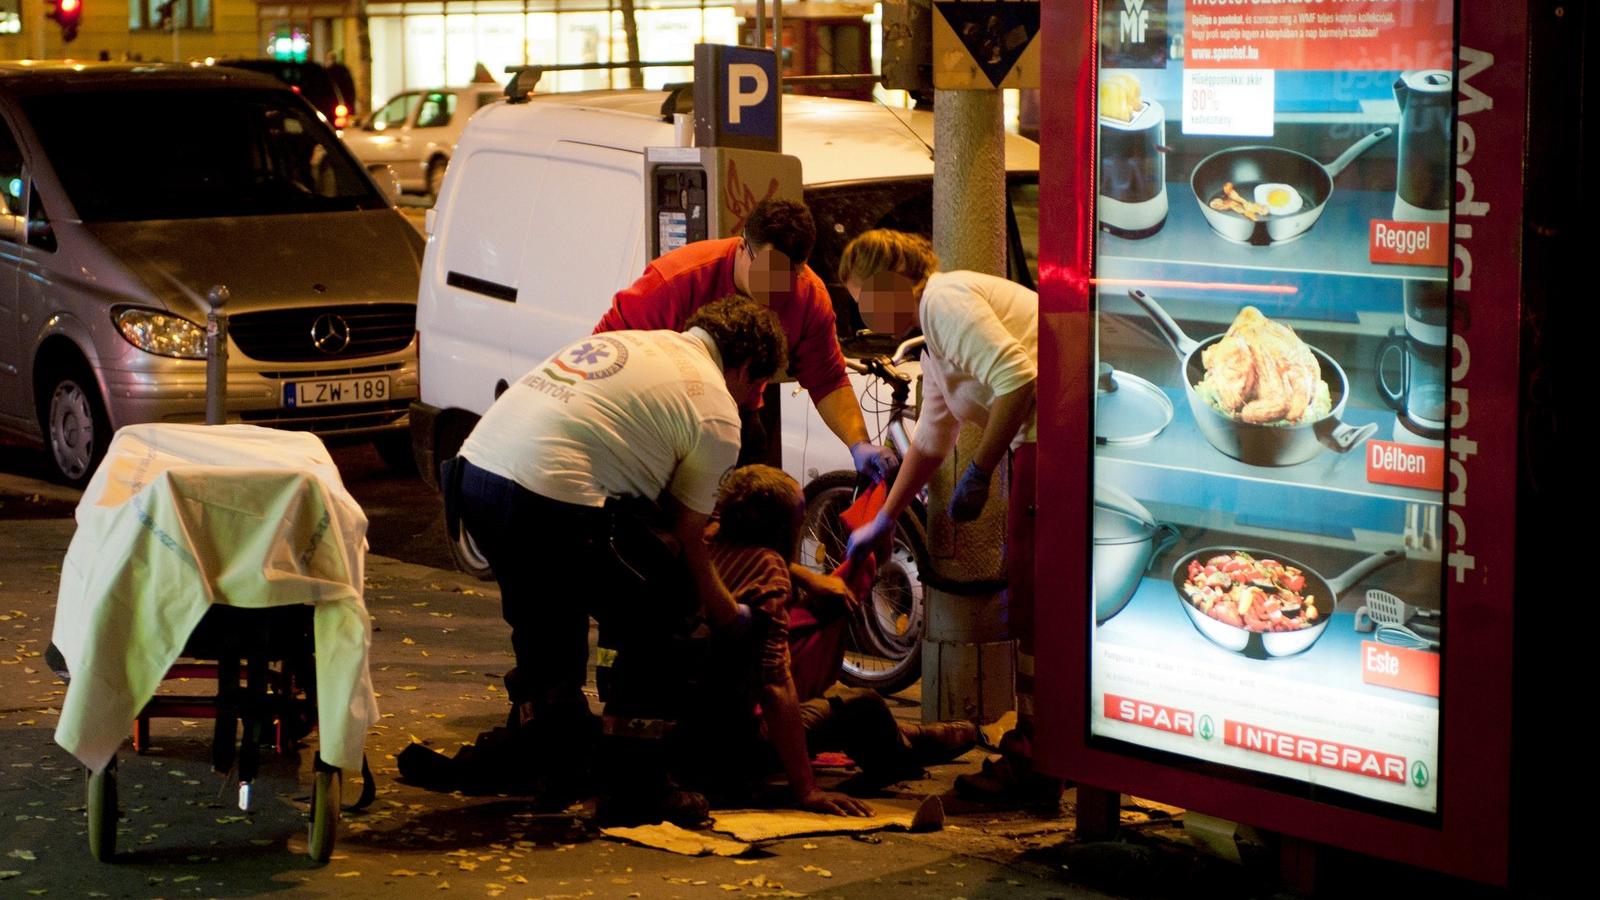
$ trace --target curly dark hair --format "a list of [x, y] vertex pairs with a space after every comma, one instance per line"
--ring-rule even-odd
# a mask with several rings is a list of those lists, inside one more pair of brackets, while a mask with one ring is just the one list
[[734, 370], [749, 363], [748, 376], [757, 379], [768, 379], [787, 369], [787, 341], [778, 317], [765, 305], [753, 300], [735, 296], [716, 301], [701, 307], [686, 321], [685, 330], [697, 327], [707, 332], [715, 343], [721, 358], [724, 370]]
[[752, 246], [770, 245], [785, 255], [796, 268], [805, 264], [810, 257], [816, 241], [816, 232], [813, 218], [805, 203], [780, 199], [770, 199], [759, 202], [747, 218], [742, 234]]
[[782, 470], [767, 465], [749, 465], [730, 471], [720, 484], [716, 514], [719, 523], [716, 539], [727, 544], [765, 547], [781, 554], [787, 562], [791, 560], [797, 548], [799, 523], [797, 513], [803, 500], [799, 484]]

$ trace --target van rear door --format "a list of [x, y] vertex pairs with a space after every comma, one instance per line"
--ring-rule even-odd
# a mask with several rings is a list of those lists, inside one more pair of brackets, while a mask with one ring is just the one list
[[557, 141], [550, 156], [541, 159], [542, 181], [525, 233], [527, 251], [522, 256], [517, 304], [526, 314], [518, 316], [510, 349], [513, 367], [519, 375], [579, 337], [590, 333], [608, 308], [615, 292], [633, 281], [643, 267], [643, 154], [592, 145]]

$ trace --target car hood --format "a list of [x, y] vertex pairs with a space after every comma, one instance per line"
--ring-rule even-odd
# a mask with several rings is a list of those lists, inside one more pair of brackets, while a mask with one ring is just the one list
[[278, 307], [387, 301], [416, 302], [424, 240], [404, 218], [392, 209], [335, 213], [86, 224], [87, 230], [151, 291], [151, 296], [172, 312], [200, 321], [205, 312], [204, 297], [211, 286], [224, 284], [231, 293], [227, 308], [234, 313]]

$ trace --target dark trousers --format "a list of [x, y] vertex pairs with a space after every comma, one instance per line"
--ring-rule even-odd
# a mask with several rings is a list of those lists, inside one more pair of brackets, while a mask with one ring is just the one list
[[754, 464], [762, 464], [782, 468], [782, 452], [779, 384], [768, 384], [763, 395], [763, 404], [759, 411], [741, 407], [741, 450], [736, 463], [739, 467]]
[[843, 752], [858, 764], [866, 777], [897, 776], [914, 765], [911, 747], [884, 698], [873, 690], [834, 685], [822, 696], [801, 703], [800, 710], [809, 752], [813, 755], [824, 752]]
[[514, 704], [527, 700], [533, 703], [535, 717], [554, 727], [586, 717], [588, 704], [582, 693], [587, 674], [590, 609], [617, 583], [616, 564], [607, 547], [607, 520], [602, 509], [554, 501], [463, 460], [460, 519], [493, 569], [502, 594], [502, 616], [511, 627], [518, 677]]

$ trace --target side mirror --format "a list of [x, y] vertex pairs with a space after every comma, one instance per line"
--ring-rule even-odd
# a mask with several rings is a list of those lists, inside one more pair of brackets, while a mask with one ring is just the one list
[[402, 191], [397, 171], [391, 165], [386, 165], [372, 170], [373, 176], [377, 182], [381, 191], [392, 205], [396, 204], [401, 196]]
[[27, 226], [27, 240], [29, 244], [53, 252], [57, 246], [52, 227], [47, 221], [28, 221]]

